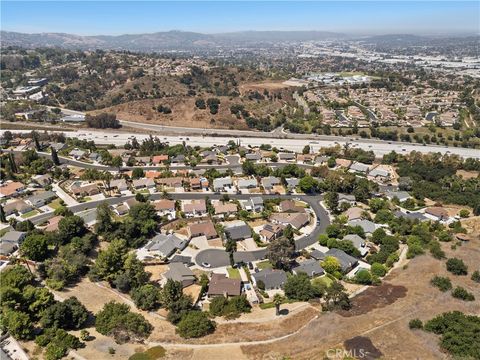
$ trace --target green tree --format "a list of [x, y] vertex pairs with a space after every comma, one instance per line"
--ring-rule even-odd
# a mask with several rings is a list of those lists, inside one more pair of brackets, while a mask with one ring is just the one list
[[60, 166], [60, 161], [56, 150], [52, 146], [51, 151], [51, 156], [53, 164], [58, 166], [59, 164]]
[[147, 311], [157, 309], [160, 305], [160, 293], [159, 289], [155, 286], [151, 284], [147, 284], [133, 289], [130, 295], [131, 295], [132, 299], [137, 307], [143, 310]]
[[88, 319], [89, 313], [83, 304], [75, 297], [71, 297], [62, 302], [57, 302], [45, 310], [42, 314], [41, 323], [44, 328], [59, 328], [67, 330], [74, 330], [79, 329], [84, 326]]
[[275, 306], [276, 312], [276, 316], [280, 315], [280, 307], [284, 300], [284, 298], [281, 294], [277, 293], [276, 293], [273, 298], [273, 302]]
[[337, 192], [328, 192], [324, 195], [324, 199], [325, 203], [330, 210], [334, 213], [338, 212], [339, 199], [338, 194]]
[[20, 252], [26, 257], [31, 260], [36, 261], [44, 261], [47, 257], [49, 252], [48, 245], [48, 240], [46, 236], [42, 234], [29, 234], [25, 239], [20, 246]]
[[321, 264], [322, 268], [327, 272], [331, 274], [333, 274], [336, 272], [340, 271], [341, 267], [339, 261], [335, 257], [331, 256], [327, 256]]
[[356, 273], [355, 277], [355, 281], [361, 284], [363, 284], [368, 285], [372, 283], [372, 277], [371, 273], [367, 270], [366, 269], [362, 269]]
[[24, 340], [29, 340], [33, 338], [34, 332], [34, 325], [30, 318], [28, 314], [23, 312], [10, 309], [4, 309], [2, 312], [2, 317], [0, 325], [3, 331], [8, 331], [11, 335], [17, 339]]
[[184, 338], [196, 338], [204, 336], [214, 332], [216, 325], [213, 321], [209, 319], [206, 313], [199, 311], [190, 311], [184, 315], [178, 324], [176, 330], [178, 334]]
[[318, 181], [311, 176], [306, 176], [302, 178], [301, 178], [299, 182], [299, 187], [303, 193], [314, 193], [318, 191], [319, 184]]
[[232, 267], [234, 264], [234, 254], [237, 250], [237, 244], [236, 240], [230, 238], [230, 237], [227, 233], [227, 239], [225, 245], [225, 249], [228, 254], [229, 254], [230, 264]]
[[288, 270], [291, 266], [292, 261], [295, 253], [295, 247], [294, 242], [290, 240], [285, 237], [280, 237], [270, 242], [267, 247], [267, 257], [273, 265], [276, 268]]
[[113, 216], [113, 212], [109, 206], [107, 202], [102, 202], [97, 208], [97, 215], [95, 227], [96, 234], [102, 235], [109, 234], [115, 230], [115, 224], [113, 220], [112, 221]]
[[131, 340], [136, 341], [140, 341], [147, 337], [151, 334], [153, 327], [142, 315], [131, 312], [128, 305], [112, 301], [105, 304], [102, 310], [96, 314], [96, 319], [95, 326], [97, 331], [102, 334], [108, 336], [113, 336], [117, 343], [123, 343]]
[[306, 273], [302, 272], [296, 275], [292, 275], [288, 277], [285, 283], [284, 288], [285, 295], [289, 298], [301, 301], [307, 301], [314, 298], [320, 297], [322, 294], [320, 290], [312, 285], [308, 276]]

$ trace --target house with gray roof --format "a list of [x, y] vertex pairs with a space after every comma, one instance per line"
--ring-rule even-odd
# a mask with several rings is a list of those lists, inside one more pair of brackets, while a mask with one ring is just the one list
[[179, 262], [169, 263], [169, 270], [162, 275], [166, 280], [171, 279], [175, 281], [181, 282], [183, 287], [186, 287], [193, 284], [196, 279], [194, 273], [187, 267], [183, 263]]
[[239, 240], [243, 240], [251, 237], [252, 235], [251, 229], [246, 223], [242, 221], [234, 224], [236, 225], [225, 227], [224, 230], [227, 236], [234, 240], [238, 241]]
[[79, 159], [83, 157], [86, 153], [87, 152], [79, 149], [74, 149], [69, 152], [69, 154], [70, 156], [76, 159]]
[[258, 185], [257, 180], [253, 178], [248, 178], [250, 179], [240, 179], [237, 181], [237, 185], [238, 189], [247, 189], [256, 188]]
[[331, 256], [335, 258], [339, 261], [341, 268], [342, 272], [347, 272], [352, 269], [358, 264], [358, 260], [355, 258], [347, 254], [342, 250], [334, 248], [332, 248], [327, 251], [325, 255], [327, 256]]
[[368, 175], [375, 178], [389, 179], [390, 177], [390, 172], [382, 168], [377, 167], [377, 168], [371, 170]]
[[340, 206], [343, 203], [347, 203], [351, 205], [355, 205], [356, 203], [356, 197], [353, 195], [341, 193], [339, 193], [338, 196], [338, 202]]
[[413, 220], [425, 221], [429, 219], [422, 213], [416, 212], [411, 212], [409, 211], [405, 212], [398, 210], [394, 212], [394, 216]]
[[231, 188], [233, 183], [231, 177], [225, 177], [223, 178], [217, 178], [213, 180], [213, 190], [217, 192], [220, 191], [226, 191], [226, 190]]
[[12, 230], [7, 232], [1, 237], [1, 241], [3, 242], [4, 241], [15, 242], [20, 244], [25, 238], [27, 234], [26, 232]]
[[168, 257], [178, 250], [183, 250], [187, 245], [188, 241], [180, 238], [174, 234], [158, 234], [150, 240], [144, 247], [147, 252], [152, 255], [157, 255], [163, 258]]
[[260, 161], [262, 157], [261, 156], [258, 152], [254, 152], [256, 153], [249, 153], [245, 154], [245, 156], [246, 160], [253, 161]]
[[274, 186], [280, 185], [281, 183], [280, 179], [276, 177], [273, 177], [269, 176], [271, 177], [266, 177], [261, 180], [262, 186], [263, 186], [265, 190], [272, 190]]
[[44, 192], [39, 192], [25, 199], [26, 202], [37, 208], [45, 205], [50, 202], [58, 196], [52, 191], [42, 191]]
[[392, 199], [396, 198], [401, 202], [403, 202], [411, 198], [411, 196], [408, 192], [404, 191], [387, 191], [385, 194], [385, 196], [390, 200], [394, 200]]
[[285, 180], [287, 189], [291, 191], [293, 190], [299, 185], [300, 179], [296, 178], [286, 178]]
[[369, 169], [369, 165], [363, 163], [357, 162], [355, 162], [350, 166], [349, 171], [352, 172], [363, 174], [367, 174], [367, 173]]
[[318, 261], [314, 259], [309, 259], [307, 260], [302, 262], [297, 266], [292, 269], [293, 274], [298, 274], [302, 272], [305, 273], [310, 277], [314, 277], [323, 275], [325, 272], [323, 268], [320, 265], [319, 261]]
[[285, 161], [294, 161], [296, 158], [296, 154], [294, 153], [279, 153], [278, 156], [279, 159]]
[[286, 271], [274, 269], [265, 269], [253, 274], [252, 275], [254, 283], [257, 287], [260, 280], [264, 285], [266, 290], [278, 289], [282, 289], [287, 279], [287, 276], [285, 272]]
[[353, 226], [360, 226], [366, 234], [372, 234], [376, 229], [376, 224], [373, 222], [372, 221], [363, 219], [364, 220], [358, 220], [350, 221], [349, 220], [348, 225]]
[[366, 255], [368, 252], [368, 248], [366, 244], [365, 240], [356, 234], [347, 234], [343, 239], [338, 241], [351, 241], [352, 243], [355, 247], [360, 253], [362, 257]]
[[315, 249], [310, 252], [311, 259], [312, 258], [316, 260], [324, 260], [326, 256], [326, 254], [319, 250]]

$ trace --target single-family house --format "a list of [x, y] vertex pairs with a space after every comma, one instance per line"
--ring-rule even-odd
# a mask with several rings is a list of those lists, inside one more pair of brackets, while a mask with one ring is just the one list
[[83, 185], [77, 184], [73, 184], [70, 188], [70, 189], [75, 196], [79, 197], [96, 195], [100, 193], [100, 190], [97, 184], [92, 183], [94, 184], [87, 184]]
[[182, 263], [177, 262], [169, 264], [169, 270], [163, 274], [163, 277], [168, 280], [169, 279], [176, 281], [181, 282], [183, 287], [186, 287], [190, 285], [194, 284], [196, 279], [194, 273], [187, 267]]
[[291, 162], [295, 161], [296, 157], [295, 153], [279, 153], [278, 156], [279, 160], [285, 161], [289, 161]]
[[212, 273], [211, 278], [209, 283], [207, 296], [210, 298], [217, 296], [222, 296], [226, 297], [237, 296], [241, 294], [241, 288], [242, 284], [240, 279], [235, 279], [227, 278], [225, 274]]
[[188, 236], [190, 239], [195, 237], [204, 236], [208, 239], [212, 239], [218, 237], [218, 235], [212, 222], [210, 221], [205, 221], [205, 222], [190, 224], [187, 228], [187, 232]]
[[238, 241], [239, 240], [243, 240], [251, 237], [252, 235], [251, 229], [245, 222], [241, 221], [238, 221], [232, 224], [226, 225], [225, 224], [224, 230], [227, 237], [228, 238]]
[[290, 225], [297, 230], [308, 224], [309, 220], [309, 215], [305, 213], [275, 213], [270, 216], [270, 220], [275, 223], [280, 224], [287, 226]]
[[408, 192], [404, 191], [387, 191], [385, 194], [386, 197], [390, 200], [392, 200], [396, 198], [401, 202], [403, 202], [411, 198], [411, 196]]
[[26, 198], [25, 201], [30, 204], [34, 207], [38, 208], [43, 206], [50, 202], [58, 196], [52, 191], [44, 191], [42, 192], [38, 192], [33, 195]]
[[132, 182], [132, 186], [135, 188], [133, 189], [150, 189], [155, 187], [155, 181], [151, 178], [142, 178], [138, 179], [134, 179]]
[[366, 255], [367, 254], [369, 249], [366, 245], [366, 244], [365, 240], [356, 234], [349, 234], [343, 237], [343, 239], [338, 241], [351, 241], [352, 243], [355, 247], [360, 253], [362, 257]]
[[369, 165], [363, 163], [357, 162], [355, 162], [350, 166], [349, 171], [352, 172], [360, 174], [366, 175], [369, 169]]
[[273, 241], [274, 240], [282, 235], [284, 230], [285, 226], [281, 224], [269, 223], [268, 223], [264, 225], [264, 226], [259, 232], [260, 237], [262, 241], [267, 242]]
[[175, 202], [174, 200], [164, 199], [160, 199], [162, 200], [155, 201], [153, 204], [158, 215], [161, 216], [167, 216], [170, 221], [176, 217], [175, 206]]
[[360, 226], [363, 230], [366, 235], [370, 235], [374, 232], [376, 228], [376, 224], [369, 220], [364, 219], [360, 220], [350, 221], [349, 220], [348, 225], [355, 227], [356, 226]]
[[52, 183], [52, 176], [49, 174], [45, 174], [41, 175], [36, 175], [32, 177], [32, 180], [36, 183], [42, 186], [46, 186]]
[[153, 165], [159, 165], [159, 164], [167, 162], [169, 158], [168, 155], [155, 155], [157, 156], [153, 156], [151, 161]]
[[214, 207], [216, 217], [217, 216], [223, 217], [232, 214], [236, 213], [238, 211], [237, 206], [237, 204], [233, 203], [227, 203], [217, 202], [213, 205]]
[[287, 190], [291, 191], [295, 190], [298, 185], [299, 185], [300, 179], [296, 178], [287, 178], [285, 179]]
[[294, 200], [284, 200], [280, 202], [279, 207], [280, 211], [282, 212], [289, 213], [296, 212], [300, 212], [304, 213], [305, 212], [305, 208], [296, 204]]
[[297, 266], [292, 269], [293, 274], [298, 274], [302, 272], [307, 274], [310, 277], [314, 277], [324, 275], [325, 273], [324, 269], [321, 267], [319, 261], [314, 259], [309, 259], [302, 262]]
[[362, 219], [362, 215], [364, 211], [365, 210], [359, 207], [351, 207], [347, 209], [344, 214], [347, 216], [348, 220], [349, 221], [360, 220]]
[[252, 152], [254, 153], [249, 153], [245, 154], [245, 159], [249, 161], [256, 162], [260, 161], [262, 159], [261, 154], [260, 154], [257, 152]]
[[215, 192], [226, 191], [229, 189], [231, 189], [233, 184], [232, 179], [231, 177], [225, 177], [223, 178], [215, 178], [213, 181], [213, 189]]
[[3, 208], [6, 216], [8, 216], [12, 214], [17, 213], [21, 215], [33, 210], [35, 208], [30, 204], [21, 199], [17, 199], [3, 205]]
[[184, 201], [182, 201], [182, 205], [184, 214], [188, 217], [201, 216], [203, 216], [207, 214], [207, 210], [206, 203], [204, 199], [199, 199], [201, 200], [191, 200], [191, 202], [187, 203]]
[[340, 206], [342, 203], [346, 203], [352, 205], [356, 205], [356, 198], [354, 195], [339, 193], [338, 196], [338, 202]]
[[157, 234], [146, 244], [144, 248], [149, 255], [156, 255], [162, 258], [166, 258], [168, 257], [178, 250], [182, 250], [188, 245], [188, 241], [180, 238], [174, 234]]
[[0, 198], [7, 197], [14, 197], [20, 195], [25, 188], [25, 186], [23, 183], [14, 181], [10, 181], [5, 183], [0, 186]]
[[270, 177], [266, 177], [262, 178], [261, 182], [264, 189], [270, 191], [272, 190], [274, 186], [280, 185], [281, 183], [280, 179], [276, 177], [274, 177], [268, 176]]
[[115, 189], [119, 192], [125, 191], [128, 190], [128, 186], [126, 180], [124, 179], [115, 179], [110, 181], [110, 188]]
[[240, 189], [250, 189], [255, 188], [258, 186], [257, 181], [255, 178], [250, 178], [246, 179], [238, 179], [237, 182], [237, 188]]
[[69, 152], [69, 156], [73, 157], [75, 159], [80, 159], [85, 156], [86, 152], [86, 151], [78, 149], [74, 149]]
[[342, 272], [346, 273], [347, 272], [352, 269], [358, 264], [358, 260], [355, 258], [347, 254], [342, 250], [335, 248], [331, 248], [324, 254], [327, 256], [331, 256], [335, 258], [339, 261]]
[[285, 272], [286, 271], [274, 269], [265, 269], [252, 274], [252, 278], [255, 285], [260, 288], [264, 287], [265, 290], [281, 289], [284, 285], [287, 280], [287, 276]]
[[425, 215], [429, 218], [436, 221], [447, 221], [449, 218], [448, 212], [443, 208], [441, 207], [430, 207], [425, 210]]
[[394, 212], [394, 215], [397, 217], [406, 218], [412, 220], [416, 220], [423, 221], [428, 220], [428, 216], [427, 218], [423, 213], [417, 212], [413, 212], [407, 211], [403, 212], [403, 211], [398, 210]]

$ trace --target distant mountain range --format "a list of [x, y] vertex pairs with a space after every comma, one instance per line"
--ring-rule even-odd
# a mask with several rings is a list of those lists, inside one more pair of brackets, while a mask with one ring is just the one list
[[344, 34], [320, 31], [249, 31], [213, 34], [205, 34], [192, 32], [176, 31], [160, 32], [154, 33], [111, 36], [102, 35], [96, 36], [82, 36], [63, 33], [48, 33], [30, 34], [5, 31], [0, 31], [2, 46], [17, 46], [29, 48], [38, 47], [58, 47], [72, 49], [110, 49], [140, 51], [181, 50], [211, 48], [222, 46], [244, 46], [249, 45], [275, 43], [289, 41], [295, 42], [346, 38]]

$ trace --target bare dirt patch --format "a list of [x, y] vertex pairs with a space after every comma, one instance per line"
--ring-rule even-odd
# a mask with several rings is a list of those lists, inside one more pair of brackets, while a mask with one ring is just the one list
[[383, 356], [382, 352], [377, 349], [373, 344], [371, 340], [367, 337], [359, 336], [344, 341], [344, 348], [354, 356], [359, 357], [366, 360], [377, 359]]
[[407, 288], [403, 286], [396, 286], [388, 283], [384, 283], [376, 287], [370, 287], [352, 299], [352, 308], [348, 311], [343, 310], [338, 312], [340, 315], [346, 317], [359, 316], [357, 315], [365, 314], [374, 309], [387, 306], [394, 303], [397, 299], [405, 297], [407, 294]]
[[480, 176], [480, 172], [476, 171], [475, 171], [457, 170], [456, 175], [459, 176], [460, 176], [467, 180], [469, 179], [476, 178], [479, 176]]

